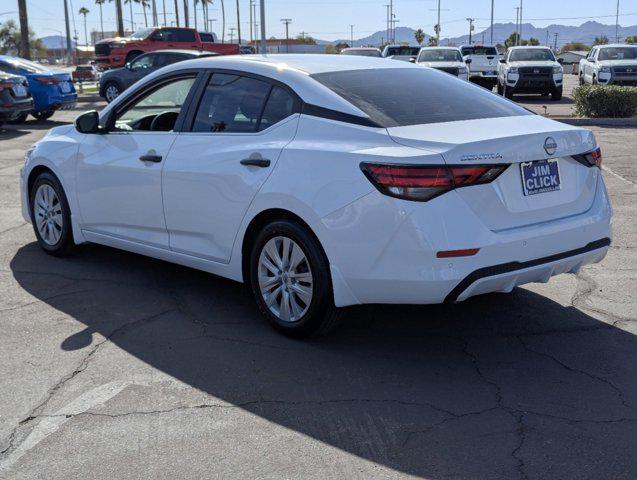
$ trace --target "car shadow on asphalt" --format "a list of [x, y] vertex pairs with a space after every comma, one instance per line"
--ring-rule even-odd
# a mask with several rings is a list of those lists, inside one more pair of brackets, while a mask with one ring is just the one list
[[[635, 478], [634, 440], [637, 433], [637, 388], [633, 373], [637, 362], [637, 340], [634, 335], [600, 321], [569, 305], [565, 306], [523, 288], [510, 293], [481, 296], [456, 305], [434, 306], [366, 306], [347, 309], [343, 327], [327, 338], [305, 342], [281, 337], [262, 321], [242, 285], [201, 272], [96, 245], [83, 246], [73, 257], [56, 258], [45, 255], [34, 242], [19, 249], [9, 265], [18, 284], [34, 297], [86, 326], [62, 342], [62, 351], [85, 349], [88, 354], [103, 337], [150, 366], [192, 387], [256, 415], [331, 446], [399, 472], [433, 479], [452, 478]], [[586, 296], [587, 284], [577, 294]]]

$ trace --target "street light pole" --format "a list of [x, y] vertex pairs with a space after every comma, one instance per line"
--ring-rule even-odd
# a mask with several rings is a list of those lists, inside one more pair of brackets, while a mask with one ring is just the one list
[[66, 48], [67, 64], [72, 66], [72, 60], [71, 41], [71, 37], [69, 19], [67, 0], [64, 0], [65, 27], [66, 33]]
[[261, 37], [261, 41], [262, 53], [267, 54], [266, 32], [265, 21], [265, 0], [260, 0], [260, 19]]
[[471, 18], [470, 18], [465, 19], [469, 22], [469, 45], [473, 44], [472, 43], [472, 37], [473, 23], [475, 19]]
[[617, 0], [616, 15], [616, 23], [615, 27], [616, 39], [616, 43], [619, 43], [618, 23], [619, 11], [619, 0]]
[[515, 7], [516, 11], [516, 26], [515, 35], [516, 33], [515, 43], [516, 47], [518, 45], [519, 37], [519, 7]]
[[493, 45], [493, 32], [494, 12], [494, 0], [491, 0], [491, 9], [490, 28], [490, 45]]
[[286, 34], [285, 32], [286, 38], [286, 53], [289, 53], [289, 25], [293, 19], [285, 18], [280, 20], [285, 23], [285, 28]]
[[523, 14], [523, 0], [520, 0], [519, 15], [520, 30], [519, 34], [519, 38], [520, 46], [522, 41], [522, 36], [523, 20], [522, 22]]

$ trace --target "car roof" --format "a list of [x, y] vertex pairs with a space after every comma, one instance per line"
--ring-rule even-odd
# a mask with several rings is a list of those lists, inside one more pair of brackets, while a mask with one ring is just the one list
[[422, 47], [421, 50], [434, 49], [442, 49], [455, 50], [459, 50], [459, 48], [458, 47], [446, 46], [425, 46], [427, 47]]
[[593, 47], [603, 48], [614, 47], [630, 47], [637, 48], [637, 44], [622, 44], [614, 43], [616, 44], [611, 44], [597, 45]]
[[[330, 72], [360, 70], [401, 69], [409, 68], [422, 69], [421, 66], [405, 62], [394, 62], [378, 57], [348, 56], [321, 54], [275, 54], [273, 55], [229, 55], [195, 58], [174, 63], [149, 74], [140, 81], [140, 85], [151, 81], [158, 76], [183, 70], [200, 69], [218, 69], [263, 76], [287, 85], [295, 91], [305, 102], [349, 114], [366, 117], [367, 115], [348, 101], [314, 79], [310, 75]], [[119, 97], [115, 102], [110, 103], [103, 111], [105, 114], [120, 101]]]
[[374, 47], [348, 47], [346, 48], [345, 48], [341, 51], [350, 50], [379, 50], [378, 48]]
[[533, 46], [527, 45], [529, 46], [515, 46], [509, 47], [510, 50], [525, 49], [538, 49], [550, 50], [550, 47], [546, 46]]

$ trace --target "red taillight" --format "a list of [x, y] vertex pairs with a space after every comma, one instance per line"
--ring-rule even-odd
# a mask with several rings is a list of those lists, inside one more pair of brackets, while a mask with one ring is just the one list
[[384, 194], [403, 199], [418, 201], [426, 201], [456, 188], [493, 182], [510, 164], [478, 165], [401, 165], [361, 163], [360, 167], [369, 180]]
[[580, 163], [588, 167], [596, 166], [601, 169], [602, 159], [601, 149], [599, 147], [594, 150], [583, 154], [572, 155], [572, 159], [573, 158]]
[[473, 248], [471, 249], [450, 250], [446, 251], [438, 251], [436, 255], [438, 259], [439, 258], [449, 258], [467, 256], [472, 256], [478, 253], [480, 249], [478, 248]]
[[48, 85], [57, 84], [61, 82], [61, 80], [55, 77], [41, 76], [37, 77], [34, 77], [35, 80], [46, 85]]

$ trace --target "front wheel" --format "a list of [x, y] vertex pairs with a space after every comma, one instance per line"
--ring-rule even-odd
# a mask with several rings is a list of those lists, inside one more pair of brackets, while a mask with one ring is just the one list
[[104, 89], [104, 96], [107, 102], [110, 103], [116, 99], [121, 93], [121, 89], [117, 83], [113, 82], [109, 82]]
[[503, 88], [499, 81], [497, 84], [497, 91], [498, 95], [502, 95], [503, 93]]
[[274, 328], [286, 335], [299, 338], [304, 338], [326, 334], [336, 326], [339, 318], [339, 310], [334, 306], [329, 264], [317, 239], [303, 227], [297, 223], [289, 220], [277, 220], [265, 226], [258, 235], [252, 247], [250, 258], [250, 283], [252, 292], [260, 311]]
[[72, 237], [71, 218], [68, 202], [62, 187], [57, 178], [51, 172], [43, 172], [35, 180], [29, 194], [31, 219], [36, 237], [40, 246], [46, 253], [56, 256], [64, 255], [70, 253], [75, 245]]
[[514, 93], [513, 94], [513, 89], [509, 87], [506, 85], [505, 84], [503, 88], [504, 94], [504, 96], [508, 99], [513, 99]]
[[44, 110], [46, 111], [34, 112], [33, 111], [32, 116], [38, 121], [44, 121], [51, 117], [54, 113], [54, 110]]
[[563, 87], [559, 87], [554, 89], [553, 89], [551, 93], [551, 100], [553, 101], [557, 101], [561, 100], [563, 92]]

